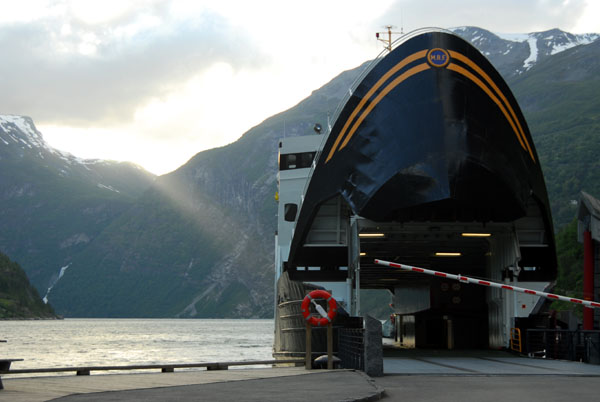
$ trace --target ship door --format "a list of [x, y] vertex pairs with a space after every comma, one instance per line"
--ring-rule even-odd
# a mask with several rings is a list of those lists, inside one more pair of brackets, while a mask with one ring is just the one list
[[420, 348], [453, 349], [484, 349], [488, 347], [488, 318], [485, 288], [453, 281], [443, 280], [439, 278], [433, 278], [430, 283], [431, 289], [431, 309], [415, 314], [415, 347]]

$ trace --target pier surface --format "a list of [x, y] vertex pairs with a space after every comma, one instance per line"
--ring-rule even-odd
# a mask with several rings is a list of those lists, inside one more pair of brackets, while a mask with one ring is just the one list
[[32, 402], [54, 400], [62, 402], [109, 401], [304, 401], [373, 401], [382, 399], [392, 401], [439, 401], [484, 402], [521, 400], [547, 402], [570, 400], [596, 400], [600, 387], [600, 366], [576, 362], [525, 358], [501, 352], [427, 351], [386, 350], [384, 361], [385, 376], [372, 379], [360, 371], [346, 370], [306, 370], [302, 367], [216, 370], [188, 370], [171, 373], [98, 374], [87, 376], [55, 376], [18, 378], [9, 376], [3, 378], [5, 389], [0, 392], [0, 402]]
[[385, 347], [384, 352], [384, 373], [388, 374], [411, 375], [483, 375], [487, 376], [502, 375], [529, 376], [551, 375], [574, 376], [591, 376], [600, 378], [600, 365], [571, 361], [523, 357], [505, 351], [483, 350], [410, 350]]
[[298, 368], [237, 369], [217, 371], [208, 371], [200, 370], [169, 373], [117, 374], [103, 374], [87, 376], [63, 376], [16, 378], [3, 378], [5, 389], [0, 392], [0, 402], [33, 402], [54, 400], [62, 402], [103, 401], [259, 401], [359, 401], [380, 400], [383, 390], [374, 381], [361, 372], [349, 370], [307, 370]]
[[384, 348], [384, 376], [376, 379], [377, 385], [386, 390], [384, 400], [442, 402], [452, 401], [469, 402], [523, 401], [532, 402], [556, 402], [586, 400], [596, 400], [600, 387], [600, 366], [578, 362], [546, 359], [528, 358], [501, 351], [469, 351], [405, 350], [390, 348]]

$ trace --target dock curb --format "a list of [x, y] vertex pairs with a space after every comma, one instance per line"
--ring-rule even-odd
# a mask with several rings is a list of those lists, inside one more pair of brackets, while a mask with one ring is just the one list
[[356, 370], [352, 370], [364, 377], [368, 384], [374, 388], [374, 392], [370, 395], [361, 398], [339, 401], [342, 402], [368, 402], [379, 401], [384, 397], [385, 393], [385, 389], [376, 384], [375, 380], [363, 372]]

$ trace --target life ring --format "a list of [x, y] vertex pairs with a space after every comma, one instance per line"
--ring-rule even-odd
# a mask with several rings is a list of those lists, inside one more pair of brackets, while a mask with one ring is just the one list
[[[327, 292], [323, 290], [314, 290], [309, 293], [303, 300], [301, 307], [302, 314], [305, 319], [310, 325], [315, 326], [324, 326], [332, 322], [335, 317], [337, 313], [337, 303], [335, 299]], [[313, 299], [325, 299], [328, 303], [328, 309], [327, 316], [325, 317], [318, 318], [310, 314], [310, 304]]]

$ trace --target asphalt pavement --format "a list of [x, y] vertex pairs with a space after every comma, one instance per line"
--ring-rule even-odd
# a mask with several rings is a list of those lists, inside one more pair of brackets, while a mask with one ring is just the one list
[[120, 374], [81, 376], [67, 376], [16, 378], [3, 378], [5, 389], [0, 392], [0, 401], [21, 402], [55, 401], [66, 402], [95, 401], [101, 402], [116, 401], [263, 401], [369, 401], [379, 400], [384, 392], [373, 380], [362, 372], [350, 370], [312, 370], [308, 371], [303, 368], [268, 368], [266, 369], [252, 369], [209, 371], [202, 370], [170, 373]]
[[215, 371], [195, 370], [177, 371], [172, 373], [99, 374], [87, 376], [62, 376], [18, 378], [10, 376], [3, 377], [5, 389], [0, 391], [0, 402], [34, 402], [51, 400], [65, 402], [96, 401], [100, 402], [119, 401], [332, 401], [438, 401], [483, 402], [508, 401], [546, 402], [588, 400], [597, 400], [600, 393], [600, 366], [577, 362], [527, 358], [503, 352], [461, 352], [435, 351], [417, 352], [397, 351], [386, 356], [384, 360], [385, 376], [372, 378], [360, 371], [348, 370], [306, 370], [302, 367], [219, 370]]

